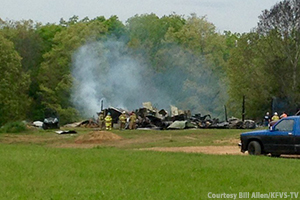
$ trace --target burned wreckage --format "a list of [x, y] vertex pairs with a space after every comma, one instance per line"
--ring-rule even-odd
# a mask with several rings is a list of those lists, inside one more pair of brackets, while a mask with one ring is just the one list
[[[151, 102], [144, 102], [143, 107], [134, 111], [137, 117], [136, 121], [137, 129], [152, 129], [156, 130], [177, 129], [200, 128], [224, 128], [222, 129], [230, 128], [247, 129], [251, 129], [256, 128], [256, 123], [252, 120], [248, 120], [242, 121], [236, 118], [231, 118], [225, 121], [220, 121], [216, 118], [212, 118], [209, 114], [203, 116], [199, 113], [194, 115], [193, 116], [189, 110], [183, 111], [174, 106], [171, 106], [171, 111], [170, 115], [165, 109], [158, 110], [152, 106]], [[119, 117], [122, 113], [126, 112], [127, 119], [126, 128], [128, 128], [129, 121], [129, 117], [131, 113], [123, 109], [111, 107], [102, 110], [105, 116], [106, 116], [109, 112], [112, 118], [113, 127], [118, 129], [119, 125]], [[99, 117], [100, 112], [97, 112]], [[99, 121], [94, 122], [99, 124]]]

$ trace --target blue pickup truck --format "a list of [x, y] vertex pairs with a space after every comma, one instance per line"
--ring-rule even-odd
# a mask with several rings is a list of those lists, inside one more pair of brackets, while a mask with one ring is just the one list
[[292, 116], [281, 119], [277, 122], [269, 129], [265, 130], [261, 130], [243, 133], [240, 136], [241, 141], [238, 145], [241, 147], [241, 151], [244, 152], [248, 151], [249, 155], [271, 154], [271, 156], [278, 157], [282, 154], [300, 154], [300, 116]]

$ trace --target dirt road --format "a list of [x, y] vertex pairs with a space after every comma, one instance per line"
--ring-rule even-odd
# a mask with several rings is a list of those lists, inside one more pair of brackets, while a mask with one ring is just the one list
[[225, 154], [232, 155], [246, 155], [242, 153], [241, 154], [239, 147], [237, 146], [192, 146], [190, 147], [160, 147], [144, 148], [138, 149], [141, 150], [162, 151], [169, 152], [177, 152], [196, 153], [214, 154], [223, 155], [227, 155]]

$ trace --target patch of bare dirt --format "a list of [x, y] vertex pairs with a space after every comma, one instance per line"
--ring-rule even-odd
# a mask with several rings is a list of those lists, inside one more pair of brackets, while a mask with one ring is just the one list
[[241, 154], [239, 147], [235, 146], [193, 146], [191, 147], [160, 147], [144, 148], [138, 149], [141, 150], [162, 151], [163, 152], [176, 152], [195, 153], [216, 154], [221, 155], [227, 155], [225, 154], [232, 155], [246, 155], [242, 153]]
[[111, 132], [105, 131], [93, 131], [86, 134], [79, 136], [75, 139], [75, 143], [78, 144], [97, 144], [108, 141], [114, 141], [122, 139], [122, 137]]
[[0, 142], [3, 143], [9, 144], [18, 143], [32, 143], [36, 144], [43, 143], [51, 143], [57, 140], [57, 138], [55, 137], [46, 137], [42, 135], [41, 136], [33, 135], [21, 135], [9, 134], [5, 134], [0, 138]]
[[78, 136], [79, 137], [75, 138], [74, 142], [60, 143], [58, 143], [50, 145], [50, 146], [58, 148], [91, 148], [99, 146], [99, 145], [104, 143], [107, 144], [111, 144], [109, 143], [115, 144], [115, 143], [123, 138], [111, 132], [105, 131], [93, 131], [86, 134]]
[[237, 145], [240, 141], [240, 139], [235, 139], [231, 138], [231, 139], [218, 140], [214, 140], [213, 143], [220, 144], [226, 144]]

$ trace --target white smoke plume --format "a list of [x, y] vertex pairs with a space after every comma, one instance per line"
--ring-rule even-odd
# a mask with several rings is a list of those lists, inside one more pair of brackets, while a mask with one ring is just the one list
[[154, 100], [154, 104], [160, 98], [152, 99], [160, 93], [155, 90], [151, 84], [145, 76], [149, 73], [143, 65], [129, 56], [128, 51], [123, 42], [115, 41], [106, 41], [87, 44], [79, 48], [73, 57], [73, 65], [72, 74], [75, 80], [75, 82], [72, 93], [72, 101], [79, 111], [85, 116], [92, 116], [101, 109], [100, 101], [104, 101], [104, 108], [111, 106], [131, 110], [141, 107], [143, 102]]
[[[73, 57], [73, 65], [72, 74], [75, 80], [72, 92], [72, 99], [73, 103], [83, 116], [89, 117], [94, 116], [101, 108], [100, 102], [104, 101], [104, 109], [111, 106], [126, 109], [129, 111], [142, 107], [142, 103], [150, 101], [153, 105], [159, 109], [163, 108], [168, 110], [171, 105], [175, 105], [182, 109], [189, 109], [198, 112], [207, 112], [214, 113], [212, 106], [206, 104], [212, 104], [212, 100], [206, 97], [204, 90], [199, 96], [198, 92], [207, 86], [214, 87], [210, 84], [218, 85], [217, 81], [213, 79], [213, 75], [207, 76], [210, 72], [205, 69], [202, 69], [201, 58], [196, 58], [189, 54], [183, 53], [181, 49], [176, 48], [172, 49], [168, 49], [167, 54], [162, 53], [161, 57], [164, 62], [165, 69], [158, 72], [151, 67], [147, 66], [148, 60], [138, 59], [132, 57], [130, 51], [122, 41], [106, 41], [86, 44], [78, 49]], [[190, 65], [194, 65], [194, 69], [186, 70]], [[210, 93], [214, 93], [214, 89], [210, 89]], [[216, 94], [208, 94], [213, 97]], [[221, 89], [216, 88], [217, 91]]]

